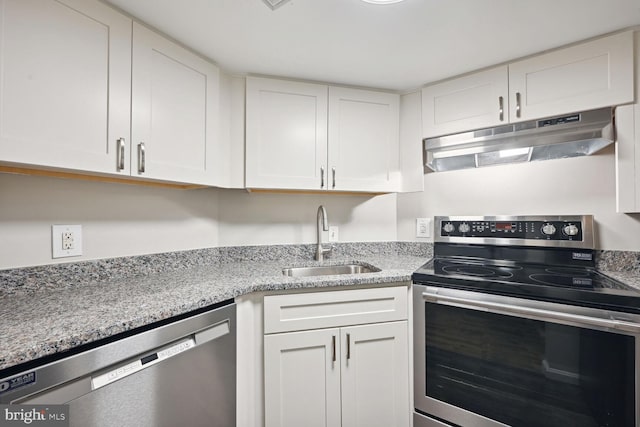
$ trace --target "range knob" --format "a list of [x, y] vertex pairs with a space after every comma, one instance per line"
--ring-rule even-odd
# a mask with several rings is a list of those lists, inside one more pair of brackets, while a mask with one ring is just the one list
[[458, 228], [461, 233], [467, 233], [470, 231], [470, 227], [469, 224], [465, 223], [463, 223], [459, 225], [459, 228]]
[[579, 230], [577, 226], [573, 224], [570, 224], [565, 226], [564, 225], [563, 230], [564, 234], [568, 236], [575, 236], [578, 234]]
[[444, 223], [443, 230], [444, 232], [449, 233], [453, 232], [455, 228], [453, 224], [449, 222], [445, 224]]
[[545, 223], [542, 227], [541, 232], [542, 230], [542, 233], [549, 236], [554, 234], [556, 233], [556, 229], [554, 225], [550, 223]]

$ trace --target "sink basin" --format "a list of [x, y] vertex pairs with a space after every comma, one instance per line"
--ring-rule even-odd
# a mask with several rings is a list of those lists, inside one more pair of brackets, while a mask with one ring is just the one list
[[354, 274], [377, 272], [381, 270], [378, 268], [356, 264], [346, 264], [342, 265], [321, 266], [305, 267], [291, 267], [282, 269], [283, 274], [287, 276], [298, 277], [318, 276], [327, 275]]

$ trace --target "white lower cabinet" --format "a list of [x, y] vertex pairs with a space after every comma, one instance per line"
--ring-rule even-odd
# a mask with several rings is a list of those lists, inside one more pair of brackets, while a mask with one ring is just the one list
[[342, 352], [341, 365], [342, 427], [408, 426], [409, 422], [408, 331], [407, 321], [357, 326], [341, 329]]
[[[394, 287], [265, 297], [264, 375], [265, 381], [265, 427], [408, 427], [410, 422], [407, 299], [407, 287]], [[303, 330], [295, 330], [313, 319], [321, 323], [324, 318], [328, 326], [338, 325], [342, 317], [345, 326]], [[363, 324], [374, 314], [396, 321]], [[281, 329], [282, 324], [288, 324], [293, 331], [271, 334], [267, 332]], [[274, 311], [288, 314], [279, 317], [272, 315]]]
[[310, 331], [270, 335], [265, 336], [265, 426], [291, 426], [324, 427], [339, 426], [341, 422], [340, 363], [332, 359], [337, 352], [339, 329], [323, 329]]

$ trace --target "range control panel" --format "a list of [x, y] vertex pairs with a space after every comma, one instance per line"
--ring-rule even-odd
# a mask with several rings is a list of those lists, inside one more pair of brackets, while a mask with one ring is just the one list
[[491, 238], [512, 239], [533, 239], [583, 241], [583, 225], [581, 221], [561, 220], [463, 220], [442, 218], [438, 223], [440, 228], [438, 235], [442, 237]]

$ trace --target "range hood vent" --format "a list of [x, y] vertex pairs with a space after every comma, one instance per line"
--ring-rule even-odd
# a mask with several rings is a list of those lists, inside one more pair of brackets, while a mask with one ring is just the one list
[[445, 171], [502, 164], [583, 156], [592, 154], [614, 142], [613, 110], [609, 108], [601, 109], [484, 129], [434, 138], [423, 139], [424, 146], [426, 166], [435, 171]]

